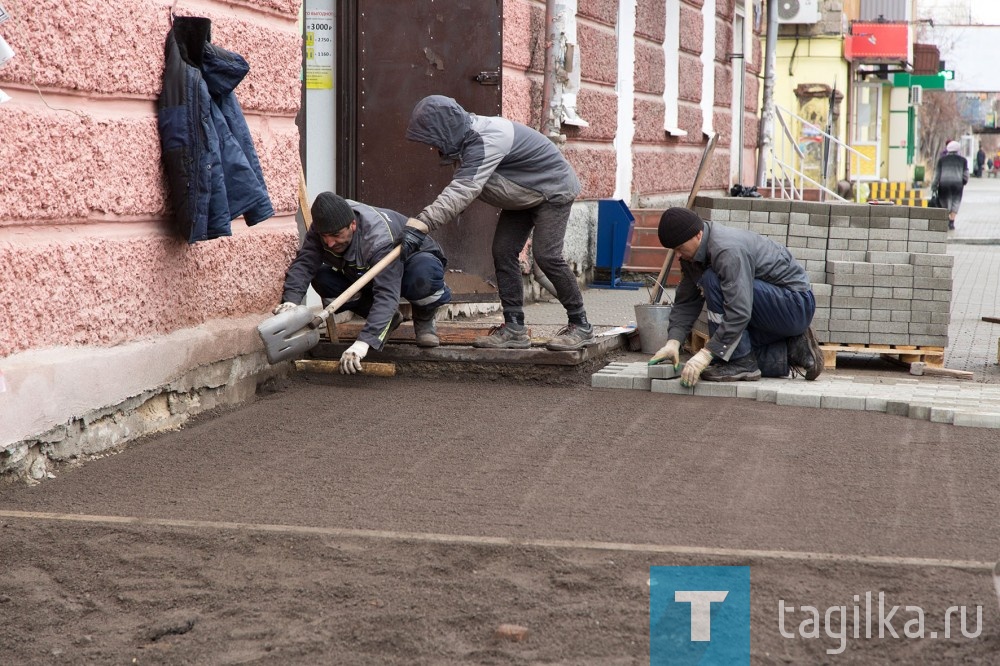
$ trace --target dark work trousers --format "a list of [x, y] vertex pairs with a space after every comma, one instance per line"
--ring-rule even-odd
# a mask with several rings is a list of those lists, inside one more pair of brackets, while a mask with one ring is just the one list
[[572, 202], [558, 205], [545, 203], [527, 210], [503, 210], [500, 215], [492, 243], [492, 254], [498, 282], [498, 289], [503, 311], [523, 313], [523, 285], [518, 256], [533, 231], [532, 251], [535, 262], [556, 289], [558, 299], [569, 315], [578, 315], [584, 312], [583, 299], [576, 278], [563, 256], [564, 241]]
[[[444, 267], [439, 257], [427, 252], [418, 252], [410, 257], [404, 266], [401, 288], [401, 296], [411, 304], [415, 318], [420, 318], [421, 314], [432, 314], [437, 307], [451, 301], [451, 292], [444, 280]], [[353, 282], [341, 273], [333, 271], [328, 265], [323, 265], [317, 273], [312, 282], [312, 286], [323, 299], [334, 299], [345, 291]], [[350, 311], [367, 318], [373, 302], [373, 284], [370, 282], [352, 299], [339, 308], [337, 312]]]
[[[759, 280], [753, 280], [753, 301], [750, 320], [739, 342], [730, 357], [731, 361], [753, 352], [763, 377], [786, 377], [789, 372], [787, 353], [787, 339], [805, 333], [811, 323], [815, 310], [815, 298], [812, 291], [794, 291]], [[699, 284], [705, 296], [708, 313], [710, 335], [714, 335], [725, 311], [721, 285], [715, 270], [709, 269], [703, 273]]]

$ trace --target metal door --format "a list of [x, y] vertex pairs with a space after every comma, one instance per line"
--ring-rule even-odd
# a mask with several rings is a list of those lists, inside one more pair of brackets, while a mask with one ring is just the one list
[[[497, 115], [501, 112], [502, 30], [502, 0], [343, 0], [339, 3], [341, 52], [338, 61], [340, 123], [338, 161], [343, 167], [337, 189], [360, 201], [414, 215], [427, 206], [450, 181], [453, 167], [440, 166], [437, 151], [404, 138], [410, 112], [419, 100], [432, 93], [454, 97], [466, 110], [481, 115]], [[495, 277], [490, 246], [499, 211], [477, 201], [457, 220], [433, 233], [450, 259], [448, 267], [491, 280]], [[470, 291], [454, 273], [448, 282], [458, 294]]]

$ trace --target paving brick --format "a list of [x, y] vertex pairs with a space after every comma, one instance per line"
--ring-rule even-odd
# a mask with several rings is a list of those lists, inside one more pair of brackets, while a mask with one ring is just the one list
[[737, 384], [740, 382], [717, 382], [699, 381], [694, 388], [694, 395], [712, 397], [733, 398], [737, 397]]
[[821, 395], [820, 407], [826, 409], [866, 410], [866, 400], [864, 396], [850, 395]]
[[667, 380], [651, 379], [651, 392], [656, 393], [664, 393], [676, 395], [693, 395], [693, 390], [682, 386], [678, 380]]
[[775, 403], [778, 405], [808, 407], [821, 407], [821, 402], [822, 396], [817, 394], [806, 394], [790, 390], [779, 390], [776, 395]]
[[956, 411], [955, 409], [946, 407], [933, 407], [930, 411], [929, 421], [936, 423], [940, 423], [953, 424]]
[[867, 396], [865, 399], [865, 411], [886, 412], [887, 399], [874, 396]]
[[909, 412], [909, 402], [904, 399], [891, 399], [886, 401], [885, 410], [886, 414], [902, 416], [908, 416]]
[[621, 389], [632, 389], [632, 377], [614, 373], [597, 372], [592, 375], [591, 387], [596, 388]]
[[674, 369], [673, 365], [666, 363], [662, 363], [659, 364], [646, 367], [647, 376], [651, 379], [671, 379], [680, 376], [680, 369]]
[[988, 428], [1000, 428], [1000, 412], [984, 413], [972, 413], [956, 412], [954, 415], [954, 425], [958, 426]]

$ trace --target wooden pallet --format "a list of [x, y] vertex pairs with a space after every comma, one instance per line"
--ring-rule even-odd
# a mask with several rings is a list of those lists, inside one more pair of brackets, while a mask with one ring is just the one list
[[[944, 366], [944, 347], [900, 345], [844, 343], [822, 343], [820, 347], [824, 355], [824, 369], [836, 369], [837, 353], [851, 353], [876, 355], [903, 363], [924, 362], [928, 367], [940, 368]], [[693, 354], [705, 346], [709, 338], [706, 332], [694, 329], [687, 344]], [[998, 349], [998, 359], [1000, 359], [1000, 349]]]
[[896, 345], [876, 344], [843, 343], [821, 343], [820, 347], [824, 355], [824, 369], [836, 369], [837, 353], [850, 353], [876, 355], [903, 363], [923, 362], [932, 367], [944, 367], [944, 347], [931, 346]]

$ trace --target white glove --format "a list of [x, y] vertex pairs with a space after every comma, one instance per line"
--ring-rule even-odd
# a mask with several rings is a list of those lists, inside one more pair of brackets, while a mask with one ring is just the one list
[[366, 355], [370, 347], [368, 343], [358, 340], [353, 343], [342, 355], [340, 361], [340, 372], [343, 374], [354, 374], [361, 371], [362, 368], [361, 361]]
[[294, 303], [290, 302], [283, 302], [273, 309], [273, 314], [276, 315], [286, 312], [298, 307], [298, 305]]
[[686, 362], [681, 374], [681, 385], [690, 388], [695, 386], [699, 379], [701, 374], [710, 363], [712, 358], [711, 352], [709, 352], [707, 348], [703, 348], [693, 356], [690, 360]]
[[657, 351], [648, 363], [648, 365], [655, 365], [668, 360], [676, 370], [679, 364], [679, 355], [680, 341], [670, 339], [660, 350]]

